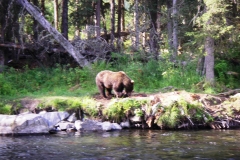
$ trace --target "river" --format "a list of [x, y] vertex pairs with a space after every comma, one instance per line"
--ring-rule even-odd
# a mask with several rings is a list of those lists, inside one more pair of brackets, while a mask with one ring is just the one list
[[189, 159], [206, 160], [214, 159], [218, 160], [222, 159], [231, 160], [236, 160], [240, 159], [240, 130], [203, 130], [175, 131], [153, 130], [123, 130], [119, 131], [98, 133], [82, 133], [78, 135], [68, 134], [37, 135], [33, 136], [0, 136], [0, 159], [9, 160], [23, 159], [30, 160], [81, 160], [128, 160], [132, 159], [139, 160], [149, 160], [154, 159], [158, 160], [165, 159], [163, 160], [178, 159]]

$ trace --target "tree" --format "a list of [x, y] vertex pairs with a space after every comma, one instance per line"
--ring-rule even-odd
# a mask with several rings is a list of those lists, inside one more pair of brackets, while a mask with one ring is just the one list
[[139, 3], [138, 1], [140, 0], [134, 0], [134, 18], [135, 32], [135, 41], [134, 45], [137, 50], [139, 49], [140, 40], [139, 37], [140, 36], [139, 29], [139, 10], [138, 12], [139, 8]]
[[61, 30], [63, 35], [67, 40], [68, 38], [68, 0], [62, 0], [62, 17]]
[[155, 59], [158, 60], [158, 56], [159, 56], [158, 52], [159, 48], [158, 43], [159, 38], [158, 40], [157, 25], [157, 19], [158, 15], [157, 17], [158, 5], [158, 0], [153, 0], [149, 1], [150, 18], [151, 18], [150, 22], [151, 22], [149, 27], [151, 28], [150, 33], [149, 42], [150, 40], [150, 51], [154, 56]]
[[173, 22], [172, 25], [173, 23], [172, 39], [173, 43], [172, 41], [173, 45], [173, 55], [172, 53], [173, 60], [176, 60], [177, 56], [178, 48], [178, 11], [177, 0], [173, 0], [172, 17]]
[[[168, 43], [168, 47], [171, 52], [173, 49], [173, 38], [172, 40], [173, 32], [172, 34], [173, 28], [173, 23], [171, 15], [172, 13], [172, 2], [171, 0], [167, 0], [167, 31]], [[172, 59], [173, 61], [173, 56]]]
[[114, 40], [115, 26], [115, 0], [111, 0], [110, 3], [110, 12], [111, 16], [110, 14], [111, 18], [111, 42], [109, 42], [113, 45], [111, 46], [115, 45], [113, 44]]
[[[226, 19], [224, 20], [226, 13], [228, 12], [227, 7], [229, 5], [224, 4], [224, 0], [219, 1], [217, 0], [205, 0], [205, 12], [201, 17], [204, 24], [203, 27], [203, 31], [205, 34], [205, 45], [204, 47], [206, 52], [204, 65], [205, 69], [205, 77], [207, 82], [211, 84], [214, 84], [215, 78], [214, 69], [216, 48], [215, 46], [215, 42], [222, 38], [224, 36], [226, 36], [231, 29]], [[219, 44], [218, 48], [222, 48]]]
[[215, 79], [214, 72], [214, 40], [211, 36], [207, 36], [205, 42], [205, 49], [206, 53], [204, 65], [206, 72], [205, 71], [206, 75], [206, 81], [211, 84], [214, 84], [214, 77]]
[[101, 28], [100, 24], [101, 18], [101, 5], [102, 1], [101, 0], [97, 0], [96, 9], [96, 33], [97, 37], [100, 37], [101, 31], [100, 33]]
[[26, 0], [17, 0], [17, 2], [29, 12], [42, 26], [43, 27], [52, 35], [59, 44], [61, 44], [76, 61], [79, 65], [83, 67], [85, 66], [89, 66], [89, 64], [88, 60], [83, 57], [69, 41], [65, 38], [53, 27], [50, 24], [41, 14], [39, 10], [38, 10], [34, 7]]
[[54, 6], [54, 25], [57, 30], [58, 30], [59, 19], [58, 16], [58, 0], [54, 0], [53, 2]]

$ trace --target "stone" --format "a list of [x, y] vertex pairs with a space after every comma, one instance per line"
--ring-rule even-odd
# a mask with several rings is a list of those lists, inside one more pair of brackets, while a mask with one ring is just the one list
[[0, 133], [1, 135], [16, 134], [31, 134], [44, 133], [48, 133], [49, 131], [49, 126], [47, 120], [39, 115], [35, 114], [26, 114], [24, 115], [0, 115]]
[[48, 122], [49, 127], [52, 128], [59, 122], [65, 119], [69, 116], [69, 113], [67, 112], [45, 112], [47, 113], [39, 114], [39, 115], [47, 120]]
[[82, 124], [84, 123], [80, 120], [76, 120], [74, 124], [76, 130], [78, 130], [78, 131], [82, 129]]
[[112, 130], [121, 130], [123, 128], [117, 123], [112, 123]]
[[75, 127], [74, 123], [69, 122], [65, 121], [63, 121], [59, 122], [56, 126], [58, 126], [60, 130], [63, 130], [61, 131], [66, 130], [70, 129], [75, 128]]
[[102, 130], [107, 131], [111, 131], [112, 130], [112, 126], [110, 122], [103, 122], [102, 125]]
[[76, 114], [77, 113], [74, 113], [68, 117], [67, 121], [72, 122], [74, 123], [77, 119]]
[[53, 129], [56, 124], [62, 120], [67, 118], [70, 115], [66, 112], [46, 112], [48, 113], [38, 114], [29, 113], [31, 114], [24, 113], [26, 114], [12, 115], [0, 115], [0, 135], [16, 134], [37, 134], [48, 133]]
[[129, 121], [124, 121], [126, 122], [121, 122], [120, 125], [122, 128], [130, 128], [130, 124]]
[[80, 121], [80, 120], [75, 121], [75, 126], [76, 130], [87, 131], [102, 131], [102, 123], [94, 120], [85, 119], [84, 121]]

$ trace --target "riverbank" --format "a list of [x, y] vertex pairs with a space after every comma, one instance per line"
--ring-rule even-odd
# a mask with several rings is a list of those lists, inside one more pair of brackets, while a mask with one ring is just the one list
[[[237, 90], [216, 95], [191, 93], [184, 91], [172, 91], [174, 92], [148, 94], [134, 93], [130, 98], [120, 98], [104, 99], [98, 94], [91, 97], [52, 97], [32, 98], [28, 97], [13, 101], [8, 103], [11, 108], [11, 112], [16, 115], [30, 114], [34, 114], [63, 111], [69, 113], [69, 116], [59, 119], [59, 122], [54, 121], [54, 124], [48, 129], [52, 131], [53, 127], [56, 127], [61, 120], [66, 127], [66, 123], [69, 128], [63, 128], [60, 130], [73, 130], [77, 131], [92, 130], [96, 130], [90, 128], [98, 128], [98, 130], [102, 130], [103, 126], [99, 127], [99, 122], [110, 122], [107, 127], [111, 128], [110, 123], [119, 124], [118, 129], [125, 128], [157, 129], [172, 129], [176, 130], [183, 129], [202, 129], [200, 128], [225, 129], [238, 128], [240, 125], [240, 95]], [[80, 123], [80, 126], [76, 127], [75, 122]], [[85, 125], [85, 129], [81, 126]]]

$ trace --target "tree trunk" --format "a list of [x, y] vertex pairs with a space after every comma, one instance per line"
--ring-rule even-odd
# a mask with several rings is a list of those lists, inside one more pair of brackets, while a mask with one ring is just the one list
[[[172, 51], [173, 49], [173, 42], [172, 35], [173, 37], [172, 29], [173, 27], [171, 13], [172, 15], [172, 4], [171, 0], [167, 0], [167, 29], [168, 39], [168, 43], [169, 51]], [[171, 60], [172, 62], [172, 59]]]
[[205, 52], [206, 50], [205, 63], [206, 77], [206, 81], [210, 83], [210, 84], [214, 84], [214, 39], [212, 37], [208, 36], [206, 39], [205, 44]]
[[58, 30], [58, 20], [59, 22], [58, 17], [58, 0], [54, 0], [53, 4], [54, 2], [54, 25], [57, 30]]
[[150, 40], [150, 52], [152, 53], [155, 60], [158, 60], [158, 47], [159, 49], [158, 45], [158, 41], [157, 28], [157, 18], [158, 4], [158, 0], [151, 0], [150, 2], [149, 0], [149, 5], [151, 21], [150, 28], [151, 28], [149, 40]]
[[[38, 39], [38, 23], [33, 17], [33, 37], [35, 41], [35, 43]], [[33, 4], [38, 7], [39, 7], [39, 5], [38, 0], [33, 0]]]
[[134, 10], [134, 18], [135, 32], [135, 47], [138, 51], [139, 47], [139, 41], [140, 43], [139, 36], [139, 22], [138, 15], [139, 17], [138, 13], [139, 15], [138, 11], [138, 7], [139, 3], [138, 5], [138, 0], [134, 0], [135, 4], [134, 2], [135, 5]]
[[[79, 38], [80, 36], [80, 27], [79, 22], [75, 21], [74, 24], [75, 22], [75, 29], [74, 34], [74, 38]], [[75, 9], [77, 14], [79, 11], [78, 7], [79, 3], [79, 0], [75, 0]]]
[[173, 61], [175, 61], [177, 57], [178, 47], [178, 17], [177, 19], [178, 13], [177, 0], [173, 0], [173, 9], [172, 13], [173, 17], [173, 30], [172, 34], [173, 40], [173, 54], [172, 52]]
[[97, 37], [100, 37], [101, 33], [100, 32], [100, 27], [101, 13], [101, 0], [99, 0], [97, 1], [96, 12], [96, 33]]
[[120, 38], [121, 26], [121, 16], [122, 6], [121, 8], [122, 2], [121, 1], [123, 0], [118, 0], [118, 14], [117, 29], [117, 38], [118, 36], [117, 41], [117, 47], [120, 52], [121, 45], [120, 42], [121, 36]]
[[124, 4], [124, 0], [122, 0], [121, 9], [121, 16], [122, 14], [121, 23], [121, 27], [122, 31], [125, 31], [125, 15]]
[[41, 11], [44, 16], [45, 14], [45, 0], [41, 0]]
[[57, 41], [61, 44], [76, 61], [79, 65], [83, 67], [85, 66], [89, 66], [89, 64], [88, 60], [83, 57], [69, 41], [65, 38], [53, 27], [50, 24], [35, 7], [34, 7], [26, 0], [18, 0], [16, 1], [29, 12], [42, 26], [44, 28], [50, 33], [52, 34], [52, 35], [55, 39]]
[[111, 38], [110, 45], [111, 43], [113, 47], [114, 46], [114, 42], [113, 44], [114, 40], [115, 26], [115, 0], [111, 0], [110, 2], [110, 6], [111, 18]]
[[4, 61], [5, 61], [4, 57], [4, 53], [1, 49], [0, 52], [0, 73], [3, 72], [4, 68]]
[[62, 19], [61, 30], [63, 35], [67, 40], [68, 38], [68, 0], [62, 0]]

